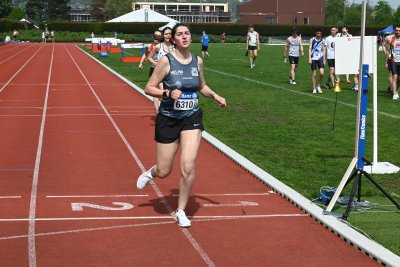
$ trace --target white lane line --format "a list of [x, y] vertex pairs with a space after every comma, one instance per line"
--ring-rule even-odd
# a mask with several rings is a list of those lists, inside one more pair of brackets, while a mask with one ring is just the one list
[[22, 198], [22, 196], [0, 196], [0, 199], [13, 199]]
[[212, 208], [215, 207], [234, 207], [251, 206], [258, 206], [260, 205], [256, 202], [248, 201], [236, 201], [234, 202], [218, 203], [205, 203], [201, 205], [204, 207]]
[[7, 61], [15, 57], [16, 56], [29, 48], [31, 48], [31, 47], [33, 45], [29, 46], [22, 50], [19, 50], [21, 51], [8, 58], [0, 62], [0, 64], [2, 64]]
[[[155, 220], [164, 219], [171, 220], [171, 215], [164, 215], [162, 216], [127, 216], [117, 217], [113, 216], [107, 217], [73, 217], [41, 218], [36, 218], [32, 220], [39, 221], [74, 221], [107, 220], [105, 221], [112, 220]], [[248, 219], [263, 218], [286, 217], [307, 217], [308, 215], [303, 213], [299, 214], [297, 212], [293, 214], [271, 214], [241, 215], [223, 215], [201, 216], [187, 216], [190, 218], [195, 220], [198, 219]], [[29, 221], [29, 218], [4, 218], [0, 220], [0, 222], [18, 222]], [[175, 223], [175, 221], [171, 221]]]
[[35, 235], [35, 227], [36, 205], [37, 192], [39, 177], [39, 173], [43, 141], [44, 129], [46, 118], [47, 107], [51, 76], [53, 64], [54, 50], [54, 46], [53, 44], [51, 59], [49, 69], [47, 85], [43, 109], [40, 131], [37, 150], [34, 171], [32, 185], [30, 202], [29, 217], [28, 240], [29, 266], [32, 267], [36, 267], [36, 258]]
[[[295, 90], [289, 89], [285, 87], [280, 86], [256, 80], [255, 80], [241, 76], [220, 71], [214, 70], [215, 69], [204, 68], [205, 70], [213, 72], [227, 76], [232, 77], [239, 79], [248, 81], [266, 86], [275, 88], [288, 91], [297, 94], [304, 95], [310, 97], [317, 98], [325, 100], [332, 102], [335, 102], [335, 99], [333, 99], [313, 94]], [[399, 119], [400, 117], [399, 115], [395, 115], [390, 113], [379, 111], [378, 110], [378, 114], [397, 119]], [[337, 101], [337, 103], [354, 108], [357, 108], [357, 105], [352, 104], [340, 101]], [[369, 108], [368, 107], [367, 111], [372, 112], [373, 110]]]
[[8, 84], [13, 80], [15, 76], [17, 76], [22, 69], [29, 63], [32, 59], [42, 48], [42, 45], [22, 66], [6, 83], [0, 88], [0, 94]]
[[[168, 221], [162, 222], [157, 222], [134, 224], [124, 225], [103, 227], [87, 228], [81, 229], [60, 231], [54, 232], [40, 233], [36, 233], [36, 236], [45, 236], [66, 234], [86, 232], [95, 231], [110, 230], [128, 228], [159, 225], [171, 224], [175, 224], [176, 222], [170, 220], [170, 216], [166, 216], [162, 218], [168, 219]], [[224, 220], [252, 219], [257, 218], [264, 218], [287, 217], [309, 217], [305, 214], [273, 214], [271, 215], [253, 215], [231, 216], [196, 216], [192, 217], [192, 221], [197, 222], [204, 222]], [[17, 235], [15, 236], [0, 237], [0, 240], [5, 240], [25, 238], [28, 236], [26, 235]]]
[[[273, 191], [269, 191], [268, 193], [235, 193], [217, 194], [198, 194], [190, 195], [190, 197], [196, 197], [213, 196], [220, 196], [224, 197], [227, 196], [265, 196], [273, 194], [277, 194]], [[171, 196], [175, 197], [179, 197], [179, 195], [178, 194], [174, 194]]]
[[[170, 221], [162, 222], [145, 223], [137, 224], [125, 225], [117, 226], [101, 227], [72, 230], [59, 231], [55, 232], [39, 233], [36, 234], [37, 237], [42, 236], [58, 235], [65, 234], [75, 233], [88, 232], [94, 231], [111, 230], [127, 228], [140, 227], [146, 226], [161, 225], [170, 224], [174, 224], [175, 222], [168, 220]], [[0, 237], [0, 240], [7, 240], [25, 238], [28, 236], [26, 235], [16, 235], [18, 236]]]
[[127, 197], [147, 197], [150, 195], [144, 194], [138, 195], [68, 195], [50, 196], [46, 196], [46, 198], [110, 198]]
[[[94, 90], [92, 86], [68, 50], [65, 46], [64, 46], [67, 51], [78, 69], [90, 88], [92, 92], [103, 109], [112, 124], [122, 140], [136, 162], [140, 168], [142, 172], [145, 172], [146, 170], [137, 155], [134, 151], [129, 143], [108, 111]], [[207, 254], [201, 247], [191, 234], [188, 229], [180, 228], [182, 232], [186, 237], [190, 243], [208, 266], [213, 267], [216, 265]], [[151, 181], [151, 184], [163, 204], [167, 209], [171, 216], [174, 216], [174, 211], [161, 192], [153, 181]]]

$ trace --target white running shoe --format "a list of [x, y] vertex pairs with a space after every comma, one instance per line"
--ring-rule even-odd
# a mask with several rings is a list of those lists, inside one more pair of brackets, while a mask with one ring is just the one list
[[400, 96], [399, 98], [399, 94], [394, 94], [396, 95], [393, 95], [392, 99], [395, 100], [399, 100]]
[[292, 83], [290, 84], [295, 85], [297, 84], [295, 80], [292, 80]]
[[141, 174], [137, 180], [137, 188], [140, 189], [144, 189], [151, 180], [153, 180], [154, 177], [152, 176], [151, 172], [154, 167], [154, 166], [147, 171]]
[[322, 91], [320, 87], [319, 86], [315, 89], [317, 89], [318, 93], [322, 94]]
[[313, 94], [316, 94], [317, 92], [317, 90], [315, 89], [313, 89]]
[[191, 222], [187, 217], [184, 210], [178, 209], [175, 214], [175, 219], [179, 226], [182, 227], [189, 227], [191, 226]]

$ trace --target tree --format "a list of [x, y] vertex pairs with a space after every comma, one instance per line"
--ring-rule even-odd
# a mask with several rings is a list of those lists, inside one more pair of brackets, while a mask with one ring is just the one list
[[7, 17], [10, 13], [12, 9], [12, 1], [10, 0], [2, 0], [0, 3], [0, 18], [3, 18]]
[[399, 6], [393, 16], [393, 24], [396, 25], [400, 25], [400, 6]]
[[15, 6], [14, 6], [11, 11], [8, 17], [11, 19], [18, 20], [19, 20], [25, 17], [25, 12], [22, 8]]
[[106, 0], [91, 0], [91, 16], [101, 21], [105, 20], [104, 19], [104, 12], [103, 12]]
[[387, 25], [392, 23], [392, 19], [393, 19], [392, 15], [393, 11], [389, 3], [383, 0], [379, 0], [377, 4], [374, 9], [373, 14], [374, 20], [373, 18], [374, 24], [381, 25]]
[[71, 8], [68, 4], [69, 0], [49, 0], [48, 3], [48, 9], [47, 11], [48, 17], [50, 20], [63, 19], [67, 20], [69, 18], [69, 14], [68, 14], [71, 9]]
[[346, 5], [346, 1], [344, 0], [327, 0], [325, 6], [325, 24], [330, 25], [339, 25], [343, 24], [345, 12]]
[[[351, 25], [360, 25], [361, 21], [361, 17], [362, 5], [353, 4], [346, 8], [344, 19], [344, 24]], [[366, 7], [366, 24], [373, 24], [372, 13], [373, 10], [369, 4], [367, 4]]]
[[44, 18], [45, 20], [45, 6], [43, 1], [39, 0], [28, 0], [25, 6], [26, 15], [31, 18], [35, 19], [36, 20], [43, 21]]
[[103, 12], [104, 14], [104, 19], [109, 20], [117, 17], [132, 11], [132, 1], [130, 0], [122, 0], [118, 1], [112, 0], [107, 0], [105, 3]]

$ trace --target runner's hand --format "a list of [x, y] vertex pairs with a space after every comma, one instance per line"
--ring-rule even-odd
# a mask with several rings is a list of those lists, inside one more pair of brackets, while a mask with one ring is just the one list
[[225, 107], [226, 107], [226, 102], [225, 98], [222, 97], [217, 94], [214, 94], [214, 98], [222, 108]]
[[182, 91], [178, 89], [175, 89], [171, 90], [170, 94], [170, 98], [175, 100], [179, 99], [179, 98], [181, 95]]

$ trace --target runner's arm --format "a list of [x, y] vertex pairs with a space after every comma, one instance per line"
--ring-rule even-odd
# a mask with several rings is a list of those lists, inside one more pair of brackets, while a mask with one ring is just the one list
[[[162, 83], [162, 82], [168, 73], [170, 68], [169, 62], [167, 57], [163, 56], [158, 62], [156, 66], [155, 67], [154, 71], [150, 78], [145, 87], [145, 92], [146, 94], [154, 97], [161, 98], [165, 97], [165, 93], [167, 97], [172, 97], [171, 91], [167, 90], [163, 90], [159, 88], [159, 84]], [[179, 91], [180, 96], [180, 91], [178, 90], [173, 90], [175, 91]], [[179, 98], [179, 96], [176, 98], [173, 99], [175, 99]]]

